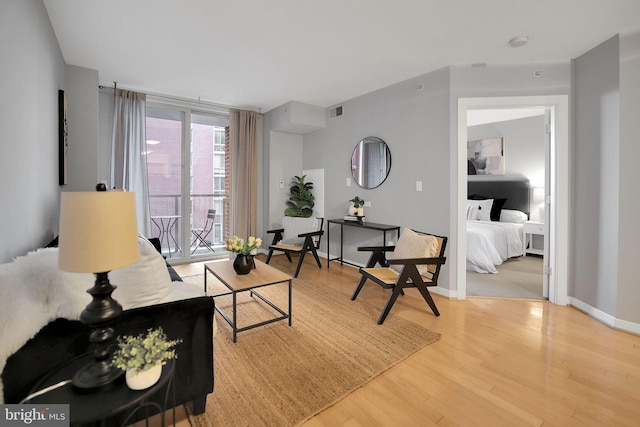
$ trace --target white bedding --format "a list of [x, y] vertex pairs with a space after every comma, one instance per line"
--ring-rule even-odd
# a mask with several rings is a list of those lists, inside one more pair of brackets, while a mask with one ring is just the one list
[[482, 273], [497, 273], [496, 267], [509, 258], [523, 255], [524, 224], [520, 223], [491, 221], [467, 221], [467, 270]]

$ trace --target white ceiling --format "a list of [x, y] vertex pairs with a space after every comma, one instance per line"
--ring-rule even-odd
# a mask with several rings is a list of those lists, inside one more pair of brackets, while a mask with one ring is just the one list
[[[511, 64], [568, 60], [575, 58], [614, 35], [640, 30], [640, 0], [234, 0], [44, 0], [66, 63], [99, 71], [99, 83], [147, 92], [207, 101], [225, 105], [267, 111], [291, 100], [327, 107], [386, 86], [450, 65], [487, 64]], [[529, 44], [515, 49], [508, 46], [508, 40], [517, 35], [528, 35]]]

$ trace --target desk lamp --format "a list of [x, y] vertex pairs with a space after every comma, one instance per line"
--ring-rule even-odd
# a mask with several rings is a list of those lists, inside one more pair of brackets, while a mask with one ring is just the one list
[[92, 296], [92, 300], [82, 312], [80, 316], [81, 322], [91, 327], [90, 342], [95, 345], [93, 362], [81, 368], [72, 379], [73, 386], [84, 391], [92, 391], [100, 389], [110, 384], [124, 372], [111, 366], [110, 361], [111, 347], [114, 331], [110, 326], [121, 314], [122, 306], [110, 296], [116, 287], [110, 284], [108, 277], [109, 271], [135, 263], [138, 259], [139, 254], [134, 192], [108, 192], [103, 184], [99, 184], [96, 192], [62, 192], [61, 199], [59, 237], [59, 256], [58, 265], [61, 270], [70, 272], [95, 273], [95, 285], [86, 291]]

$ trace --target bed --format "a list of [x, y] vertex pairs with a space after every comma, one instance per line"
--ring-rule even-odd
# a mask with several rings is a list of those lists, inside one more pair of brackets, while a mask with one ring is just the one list
[[468, 271], [474, 271], [480, 273], [497, 273], [496, 267], [508, 259], [524, 255], [525, 247], [525, 239], [524, 224], [528, 219], [529, 207], [529, 182], [527, 178], [522, 176], [468, 176], [467, 225], [467, 252], [466, 267]]

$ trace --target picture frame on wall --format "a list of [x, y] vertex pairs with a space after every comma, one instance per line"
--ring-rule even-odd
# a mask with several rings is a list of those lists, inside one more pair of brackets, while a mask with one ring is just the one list
[[58, 90], [59, 124], [59, 185], [66, 185], [68, 182], [68, 108], [68, 101], [66, 95], [63, 90]]
[[468, 175], [505, 175], [505, 144], [503, 136], [497, 138], [493, 138], [469, 141], [467, 143]]

